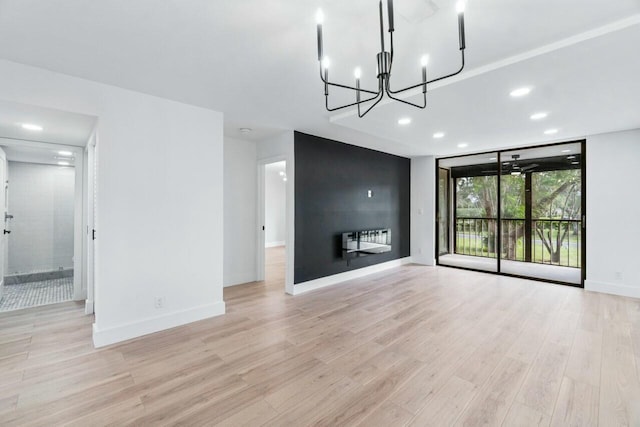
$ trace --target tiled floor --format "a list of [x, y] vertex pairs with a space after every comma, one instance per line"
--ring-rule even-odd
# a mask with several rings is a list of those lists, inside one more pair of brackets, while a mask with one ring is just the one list
[[73, 298], [73, 277], [64, 278], [4, 286], [0, 300], [0, 312], [15, 310], [25, 308], [68, 301]]

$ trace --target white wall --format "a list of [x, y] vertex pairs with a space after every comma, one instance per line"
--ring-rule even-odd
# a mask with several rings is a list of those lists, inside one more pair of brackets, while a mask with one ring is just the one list
[[[295, 234], [295, 162], [294, 135], [293, 131], [286, 131], [281, 134], [263, 141], [257, 142], [257, 160], [263, 164], [270, 163], [277, 161], [286, 161], [286, 173], [288, 179], [286, 185], [286, 225], [287, 235], [285, 240], [286, 252], [286, 260], [285, 291], [290, 294], [294, 294], [293, 270], [294, 272]], [[265, 235], [261, 230], [257, 230], [257, 241], [260, 242], [257, 259], [262, 268], [258, 272], [259, 279], [264, 277], [264, 243]], [[264, 222], [264, 200], [259, 197], [257, 210], [259, 213], [258, 217], [260, 222]], [[264, 188], [264, 181], [261, 186]]]
[[435, 265], [435, 157], [431, 156], [415, 157], [411, 161], [411, 256], [414, 263], [425, 265]]
[[[0, 61], [0, 96], [5, 100], [98, 116], [97, 134], [101, 142], [97, 168], [97, 200], [99, 223], [97, 227], [94, 343], [100, 346], [224, 313], [224, 303], [222, 299], [223, 271], [223, 148], [223, 126], [221, 113], [15, 63]], [[162, 297], [162, 308], [155, 308], [156, 297]]]
[[9, 195], [8, 212], [14, 216], [11, 222], [11, 232], [8, 236], [8, 269], [6, 275], [26, 273], [55, 271], [60, 268], [67, 269], [73, 268], [74, 245], [74, 229], [75, 169], [70, 167], [8, 161]]
[[586, 150], [587, 172], [586, 218], [587, 228], [587, 277], [585, 289], [640, 298], [640, 227], [638, 223], [640, 216], [640, 187], [636, 175], [640, 168], [640, 129], [630, 131], [591, 136], [587, 138]]
[[255, 281], [257, 277], [256, 268], [256, 235], [255, 231], [257, 226], [256, 209], [257, 192], [256, 143], [254, 142], [225, 137], [224, 142], [224, 286], [228, 286]]
[[[286, 183], [280, 175], [280, 168], [270, 168], [269, 165], [265, 169], [265, 247], [281, 246], [285, 244], [286, 234]], [[275, 164], [282, 167], [282, 172], [285, 171], [286, 165], [283, 161]]]

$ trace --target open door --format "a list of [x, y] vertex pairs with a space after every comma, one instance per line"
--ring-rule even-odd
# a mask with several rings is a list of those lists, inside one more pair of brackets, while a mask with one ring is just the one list
[[87, 216], [86, 231], [85, 237], [87, 262], [86, 261], [87, 275], [87, 297], [85, 305], [85, 314], [93, 314], [95, 310], [95, 258], [96, 220], [96, 191], [97, 187], [96, 174], [97, 142], [97, 136], [94, 135], [87, 145], [85, 161], [87, 177], [86, 195], [85, 199]]
[[7, 259], [7, 242], [6, 235], [10, 232], [9, 221], [7, 215], [8, 203], [7, 205], [8, 195], [7, 166], [7, 162], [5, 152], [0, 148], [0, 181], [2, 185], [2, 189], [0, 197], [0, 216], [3, 221], [3, 231], [0, 235], [0, 299], [4, 290], [4, 279], [6, 271]]

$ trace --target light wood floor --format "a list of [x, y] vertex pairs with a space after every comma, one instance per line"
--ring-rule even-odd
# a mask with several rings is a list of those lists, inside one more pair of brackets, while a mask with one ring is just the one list
[[575, 426], [640, 425], [640, 302], [576, 289], [453, 269], [409, 266], [296, 297], [283, 295], [282, 261], [272, 260], [267, 282], [224, 289], [229, 314], [96, 351], [91, 347], [91, 318], [82, 315], [82, 307], [72, 302], [0, 315], [0, 425], [212, 425], [291, 426], [324, 425], [400, 426], [495, 425], [518, 426], [540, 425]]

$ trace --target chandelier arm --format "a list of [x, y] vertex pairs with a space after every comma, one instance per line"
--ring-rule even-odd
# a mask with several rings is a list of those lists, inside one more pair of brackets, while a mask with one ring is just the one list
[[328, 96], [325, 97], [325, 104], [327, 111], [331, 112], [350, 107], [358, 105], [374, 100], [380, 96], [380, 93], [377, 93], [376, 96], [371, 97], [360, 101], [345, 105], [338, 107], [329, 107], [328, 102]]
[[[349, 89], [354, 91], [358, 91], [359, 90], [357, 88], [341, 84], [335, 83], [333, 83], [325, 79], [322, 73], [322, 66], [320, 69], [320, 77], [323, 83], [327, 84], [327, 85], [341, 88], [345, 89]], [[370, 94], [378, 95], [380, 93], [378, 92], [360, 88], [359, 91], [362, 92]]]
[[387, 91], [387, 96], [391, 99], [397, 101], [416, 107], [421, 109], [425, 109], [427, 105], [426, 95], [426, 91], [423, 95], [423, 101], [422, 105], [414, 103], [401, 99], [397, 98], [393, 96], [388, 92]]
[[461, 67], [455, 72], [451, 74], [444, 76], [428, 81], [427, 80], [427, 84], [433, 83], [460, 74], [463, 70], [465, 66], [465, 60], [464, 49], [460, 49], [461, 55]]
[[359, 118], [362, 118], [382, 100], [384, 96], [384, 92], [381, 91], [379, 95], [380, 96], [375, 97], [378, 98], [373, 104], [366, 109], [364, 113], [361, 114], [360, 109], [359, 107], [358, 110], [358, 114]]
[[[456, 72], [440, 77], [427, 81], [426, 84], [431, 84], [435, 82], [443, 80], [454, 76], [460, 74], [463, 70], [465, 66], [465, 61], [464, 50], [461, 50], [461, 66]], [[421, 83], [404, 88], [405, 89], [395, 90], [395, 91], [388, 87], [388, 93], [392, 94], [396, 94], [420, 87], [425, 85], [425, 82], [421, 82]]]

